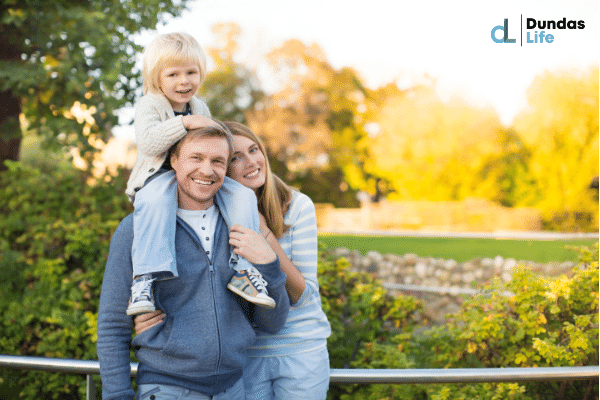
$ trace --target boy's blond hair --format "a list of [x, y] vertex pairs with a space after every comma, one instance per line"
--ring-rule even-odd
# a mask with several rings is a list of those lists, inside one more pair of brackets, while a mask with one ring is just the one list
[[143, 56], [143, 69], [142, 73], [144, 94], [153, 93], [162, 93], [160, 87], [160, 74], [163, 69], [169, 66], [175, 66], [191, 64], [197, 64], [200, 72], [200, 82], [203, 81], [206, 75], [206, 58], [203, 50], [196, 40], [190, 35], [186, 33], [172, 33], [161, 35], [154, 39], [151, 43], [146, 46]]

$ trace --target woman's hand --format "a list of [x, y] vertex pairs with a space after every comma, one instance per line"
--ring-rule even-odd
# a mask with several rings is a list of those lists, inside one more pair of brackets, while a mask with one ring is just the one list
[[231, 229], [229, 242], [234, 248], [234, 253], [243, 257], [254, 264], [266, 264], [274, 261], [277, 257], [275, 253], [265, 239], [260, 234], [240, 225], [234, 225]]
[[140, 334], [151, 327], [159, 324], [163, 322], [165, 315], [161, 310], [156, 310], [156, 311], [149, 313], [138, 315], [134, 318], [134, 327], [136, 334]]

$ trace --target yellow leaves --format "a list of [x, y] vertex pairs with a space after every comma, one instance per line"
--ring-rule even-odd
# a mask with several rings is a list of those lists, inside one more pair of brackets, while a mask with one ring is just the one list
[[476, 343], [470, 342], [469, 342], [467, 346], [467, 352], [471, 354], [475, 353], [476, 352], [478, 347]]
[[556, 279], [551, 281], [549, 285], [549, 291], [543, 294], [550, 299], [555, 300], [559, 297], [561, 297], [568, 300], [571, 294], [571, 282], [569, 278], [563, 275]]
[[381, 300], [382, 296], [382, 292], [377, 292], [373, 295], [372, 300], [373, 302], [377, 302], [377, 301]]
[[518, 353], [515, 357], [515, 364], [519, 365], [527, 361], [527, 357], [523, 354], [522, 353]]
[[546, 324], [547, 322], [547, 320], [544, 314], [540, 314], [537, 320], [538, 323], [541, 324]]
[[42, 58], [43, 63], [46, 70], [50, 70], [56, 67], [60, 64], [60, 61], [54, 57], [50, 54], [48, 54], [43, 57]]

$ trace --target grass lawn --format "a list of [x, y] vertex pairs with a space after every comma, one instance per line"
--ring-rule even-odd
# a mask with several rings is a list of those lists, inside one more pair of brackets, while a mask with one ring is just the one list
[[456, 260], [458, 262], [463, 262], [479, 257], [483, 258], [487, 257], [493, 258], [499, 255], [505, 258], [537, 262], [568, 261], [577, 261], [577, 252], [566, 247], [575, 246], [590, 246], [598, 241], [594, 239], [550, 240], [517, 240], [469, 238], [443, 238], [388, 236], [347, 235], [327, 234], [319, 234], [319, 241], [330, 248], [344, 247], [357, 250], [363, 254], [371, 250], [375, 250], [382, 254], [392, 253], [402, 255], [408, 253], [416, 254], [421, 257], [430, 257]]

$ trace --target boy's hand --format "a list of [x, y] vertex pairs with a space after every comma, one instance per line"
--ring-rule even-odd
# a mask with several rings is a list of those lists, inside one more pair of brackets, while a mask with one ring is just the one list
[[205, 116], [199, 115], [187, 115], [182, 117], [182, 121], [185, 129], [189, 131], [190, 130], [212, 126], [218, 126], [218, 124], [210, 118]]

